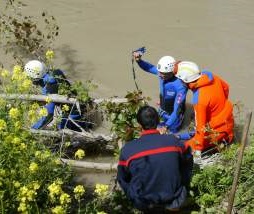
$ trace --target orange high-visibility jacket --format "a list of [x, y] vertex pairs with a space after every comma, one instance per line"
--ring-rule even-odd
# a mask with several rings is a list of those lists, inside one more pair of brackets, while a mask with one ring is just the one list
[[193, 99], [192, 101], [195, 113], [196, 131], [194, 137], [187, 141], [187, 144], [191, 146], [193, 150], [200, 150], [202, 151], [208, 148], [213, 146], [217, 143], [224, 139], [228, 142], [231, 142], [233, 137], [233, 129], [234, 125], [233, 112], [233, 107], [232, 103], [228, 100], [229, 88], [227, 83], [217, 76], [208, 71], [203, 71], [201, 77], [195, 82], [189, 83], [188, 87], [193, 91]]

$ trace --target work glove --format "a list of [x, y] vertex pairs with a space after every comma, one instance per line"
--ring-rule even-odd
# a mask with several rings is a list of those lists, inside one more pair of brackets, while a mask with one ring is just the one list
[[134, 53], [133, 51], [133, 59], [137, 62], [141, 60], [143, 54], [139, 51], [135, 51]]
[[201, 155], [201, 151], [199, 150], [194, 150], [193, 152], [192, 150], [193, 158], [194, 163], [199, 165], [200, 163], [201, 165], [202, 160]]
[[181, 140], [188, 140], [192, 138], [195, 134], [195, 132], [193, 131], [189, 131], [191, 132], [186, 132], [178, 134], [177, 137]]
[[157, 128], [157, 129], [160, 133], [161, 134], [168, 134], [169, 132], [169, 131], [166, 126], [160, 126], [160, 124]]
[[197, 158], [201, 158], [201, 151], [199, 150], [194, 150], [193, 153], [193, 157]]

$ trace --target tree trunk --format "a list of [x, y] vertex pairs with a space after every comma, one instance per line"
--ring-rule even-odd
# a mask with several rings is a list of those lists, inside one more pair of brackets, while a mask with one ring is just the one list
[[[47, 100], [49, 98], [52, 102], [59, 103], [73, 104], [78, 103], [78, 100], [75, 98], [73, 98], [61, 95], [56, 94], [42, 95], [24, 94], [0, 94], [0, 98], [9, 99], [18, 99], [23, 100], [38, 101], [42, 101], [46, 102], [46, 98]], [[124, 103], [128, 102], [128, 99], [126, 98], [100, 98], [98, 99], [92, 99], [93, 103], [98, 104], [104, 102]]]
[[106, 142], [112, 141], [115, 139], [113, 135], [107, 135], [91, 132], [82, 131], [84, 132], [78, 132], [68, 129], [63, 129], [58, 131], [44, 130], [30, 129], [31, 133], [49, 137], [53, 137], [60, 138], [64, 135], [68, 136], [76, 140], [87, 141], [91, 142], [100, 141], [108, 141]]
[[116, 171], [117, 167], [117, 163], [101, 163], [91, 162], [83, 161], [73, 160], [61, 158], [61, 162], [62, 160], [64, 164], [65, 163], [73, 167], [77, 167], [81, 168], [90, 169], [106, 171]]

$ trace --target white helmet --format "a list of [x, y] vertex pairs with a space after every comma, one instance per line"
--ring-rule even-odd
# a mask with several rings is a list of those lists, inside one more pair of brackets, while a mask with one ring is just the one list
[[177, 74], [176, 72], [175, 76], [183, 81], [183, 82], [188, 83], [192, 82], [200, 78], [201, 74], [201, 73], [198, 66], [194, 62], [186, 61], [181, 61], [177, 66]]
[[30, 61], [25, 65], [24, 70], [26, 74], [30, 77], [34, 79], [42, 78], [43, 75], [47, 72], [47, 68], [44, 63], [41, 62], [37, 60], [32, 60]]
[[176, 61], [173, 57], [169, 56], [163, 56], [158, 62], [157, 66], [157, 70], [162, 73], [169, 73], [174, 71], [174, 65]]

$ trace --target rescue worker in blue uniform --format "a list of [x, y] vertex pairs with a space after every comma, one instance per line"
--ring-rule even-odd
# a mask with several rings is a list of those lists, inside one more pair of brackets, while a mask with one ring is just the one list
[[158, 110], [159, 114], [163, 121], [159, 126], [166, 126], [172, 134], [178, 132], [181, 127], [184, 117], [186, 96], [188, 90], [185, 84], [179, 79], [174, 75], [174, 65], [176, 62], [174, 58], [170, 56], [165, 56], [161, 58], [158, 62], [157, 67], [150, 63], [141, 59], [142, 55], [140, 52], [133, 52], [133, 56], [136, 61], [141, 69], [152, 74], [157, 75], [159, 79], [160, 91], [160, 106]]
[[182, 207], [186, 200], [188, 187], [190, 182], [193, 164], [193, 158], [188, 148], [173, 134], [160, 134], [156, 128], [159, 122], [159, 116], [155, 108], [148, 106], [142, 106], [137, 113], [137, 121], [142, 127], [141, 137], [126, 143], [121, 150], [118, 166], [117, 179], [119, 184], [127, 196], [133, 203], [134, 206], [145, 213], [164, 213], [164, 211], [177, 211]]
[[[64, 84], [68, 87], [72, 86], [67, 79], [63, 71], [58, 69], [51, 71], [50, 72], [44, 63], [37, 60], [31, 60], [25, 65], [24, 70], [27, 75], [33, 80], [33, 84], [38, 85], [42, 87], [42, 95], [57, 94], [59, 88], [59, 84]], [[58, 129], [68, 128], [77, 131], [82, 131], [79, 127], [85, 128], [89, 128], [89, 123], [80, 121], [81, 117], [81, 113], [80, 113], [76, 106], [69, 106], [70, 112], [66, 112], [62, 117], [60, 124], [58, 124]], [[39, 129], [43, 128], [49, 124], [53, 119], [55, 109], [56, 105], [61, 105], [51, 102], [43, 106], [47, 109], [48, 115], [40, 118], [32, 127], [34, 129]], [[76, 122], [73, 123], [69, 118]]]

